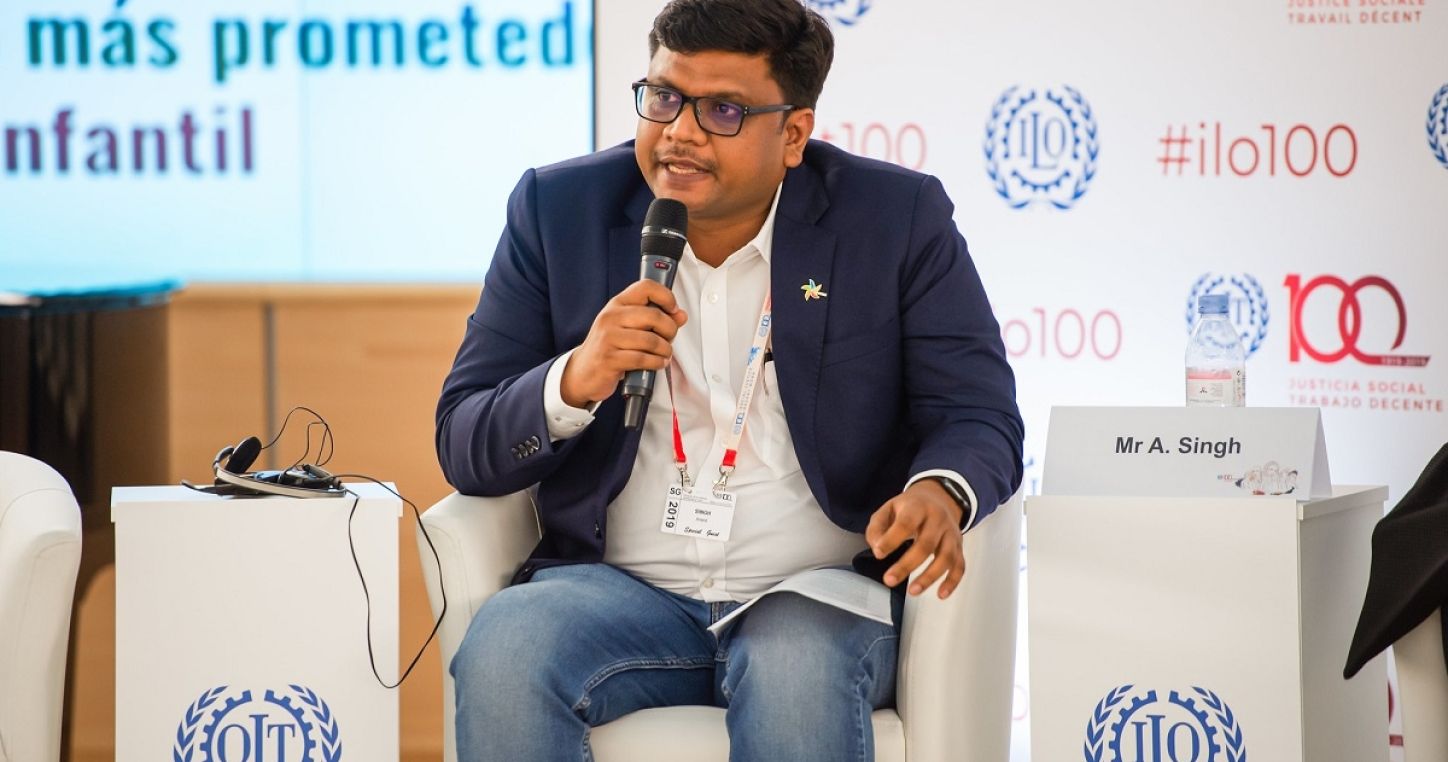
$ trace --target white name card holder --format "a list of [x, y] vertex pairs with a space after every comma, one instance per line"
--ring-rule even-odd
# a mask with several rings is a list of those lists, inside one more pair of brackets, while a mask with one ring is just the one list
[[[369, 665], [366, 639], [367, 610], [348, 543], [348, 519], [354, 499], [221, 498], [178, 487], [116, 488], [111, 499], [116, 548], [116, 759], [120, 762], [186, 761], [267, 762], [397, 760], [399, 755], [398, 694], [379, 686]], [[350, 530], [371, 597], [371, 637], [379, 671], [389, 681], [397, 676], [398, 632], [398, 499], [375, 484], [348, 485], [360, 496]]]
[[1332, 493], [1320, 412], [1317, 408], [1056, 407], [1052, 409], [1047, 442], [1043, 495], [1128, 495], [1162, 497], [1262, 497], [1288, 495], [1296, 499], [1329, 497]]
[[[1386, 487], [1323, 487], [1327, 471], [1317, 410], [1200, 410], [1068, 408], [1053, 410], [1043, 484], [1050, 493], [1028, 500], [1029, 581], [1028, 610], [1033, 759], [1147, 762], [1323, 762], [1383, 759], [1387, 752], [1386, 668], [1381, 656], [1349, 682], [1341, 674], [1368, 578], [1371, 532], [1383, 509]], [[1250, 491], [1218, 474], [1248, 475], [1255, 471]], [[1280, 475], [1296, 468], [1299, 490]], [[1303, 487], [1310, 484], [1321, 499], [1303, 500]], [[1278, 488], [1266, 477], [1275, 461]], [[1166, 453], [1149, 452], [1159, 437]]]

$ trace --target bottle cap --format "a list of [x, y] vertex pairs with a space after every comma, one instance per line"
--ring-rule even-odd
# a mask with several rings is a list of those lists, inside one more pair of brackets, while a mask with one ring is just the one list
[[1228, 311], [1228, 305], [1229, 297], [1225, 294], [1208, 294], [1198, 297], [1197, 302], [1198, 314], [1226, 314]]

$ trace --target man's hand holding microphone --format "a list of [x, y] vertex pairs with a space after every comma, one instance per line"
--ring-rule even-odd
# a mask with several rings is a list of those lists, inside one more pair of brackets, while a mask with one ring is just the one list
[[680, 201], [661, 198], [653, 200], [646, 214], [641, 237], [641, 279], [608, 301], [597, 317], [584, 341], [570, 356], [561, 379], [561, 396], [566, 404], [578, 408], [609, 397], [623, 380], [621, 391], [626, 400], [625, 426], [632, 429], [641, 426], [643, 411], [650, 399], [657, 371], [667, 366], [672, 354], [671, 342], [688, 317], [678, 306], [671, 288], [686, 241], [687, 209]]
[[562, 376], [561, 387], [562, 398], [568, 405], [578, 408], [610, 397], [628, 372], [642, 369], [658, 371], [667, 365], [672, 355], [672, 341], [688, 315], [678, 307], [673, 292], [667, 287], [654, 281], [638, 281], [610, 299], [595, 319], [585, 340], [571, 355]]

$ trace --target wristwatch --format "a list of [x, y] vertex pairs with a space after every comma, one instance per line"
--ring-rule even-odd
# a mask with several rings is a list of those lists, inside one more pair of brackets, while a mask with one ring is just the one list
[[971, 511], [969, 498], [959, 484], [949, 477], [935, 475], [927, 478], [937, 481], [948, 495], [956, 502], [961, 509], [961, 517], [962, 527], [969, 518]]

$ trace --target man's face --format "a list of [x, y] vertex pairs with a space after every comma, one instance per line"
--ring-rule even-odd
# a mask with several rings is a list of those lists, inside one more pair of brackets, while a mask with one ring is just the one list
[[[697, 122], [692, 103], [687, 105], [672, 123], [662, 124], [639, 118], [636, 139], [636, 160], [655, 197], [675, 199], [687, 206], [691, 221], [716, 221], [727, 224], [759, 214], [762, 207], [769, 203], [787, 168], [797, 166], [813, 126], [812, 109], [754, 115], [745, 118], [739, 135], [726, 137], [705, 132]], [[785, 103], [782, 92], [771, 75], [766, 56], [710, 51], [684, 55], [660, 46], [650, 62], [647, 83], [668, 87], [688, 96], [711, 96], [750, 107]]]

